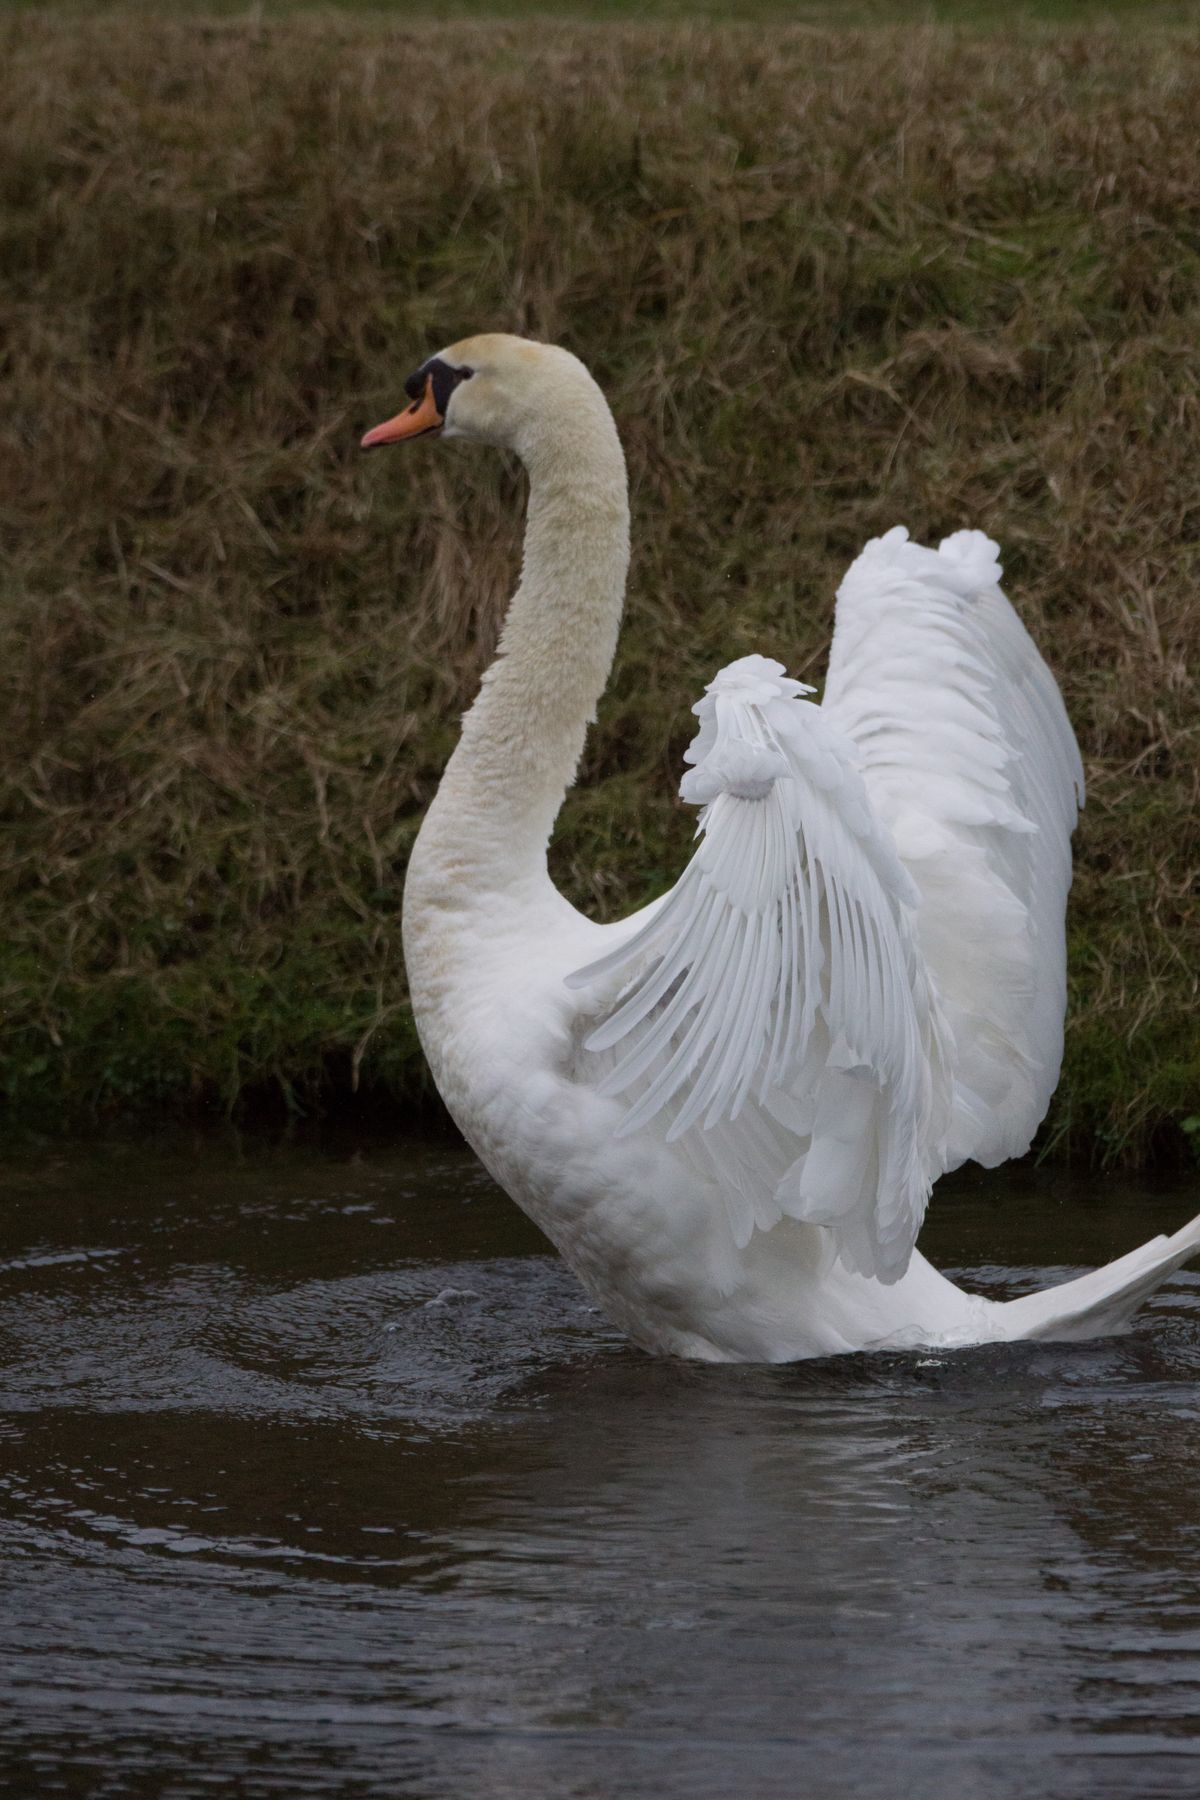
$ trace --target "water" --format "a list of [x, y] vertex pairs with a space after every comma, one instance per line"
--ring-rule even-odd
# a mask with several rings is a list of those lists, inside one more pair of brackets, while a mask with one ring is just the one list
[[[841, 1359], [774, 1370], [657, 1364], [624, 1346], [527, 1224], [456, 1147], [264, 1148], [175, 1143], [36, 1150], [8, 1160], [0, 1228], [0, 1791], [17, 1796], [411, 1796], [426, 1800], [794, 1800], [990, 1800], [1181, 1796], [1200, 1791], [1200, 1276], [1178, 1276], [1131, 1336], [1092, 1345]], [[926, 1243], [935, 1259], [1003, 1295], [1105, 1258], [1182, 1221], [1200, 1200], [1184, 1187], [1159, 1192], [1020, 1172], [962, 1180], [941, 1202]]]

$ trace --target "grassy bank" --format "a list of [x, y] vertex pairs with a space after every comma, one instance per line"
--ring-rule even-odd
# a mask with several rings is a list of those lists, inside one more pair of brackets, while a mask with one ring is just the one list
[[[1200, 0], [435, 0], [230, 0], [60, 0], [55, 10], [79, 17], [241, 19], [276, 20], [315, 12], [353, 14], [401, 24], [455, 21], [515, 22], [532, 18], [611, 24], [696, 22], [711, 25], [758, 23], [840, 29], [903, 25], [951, 24], [1002, 36], [1031, 25], [1145, 28], [1200, 25]], [[45, 0], [0, 0], [0, 10], [40, 10]]]
[[822, 668], [837, 577], [865, 538], [901, 519], [923, 537], [972, 521], [1003, 542], [1010, 590], [1062, 679], [1092, 780], [1071, 914], [1073, 1000], [1067, 1066], [1048, 1136], [1061, 1149], [1135, 1159], [1180, 1151], [1200, 1102], [1200, 695], [1200, 202], [1196, 171], [1200, 38], [1095, 31], [1015, 36], [1004, 47], [933, 28], [865, 32], [573, 26], [401, 27], [373, 16], [229, 22], [24, 14], [0, 22], [0, 530], [1, 1083], [13, 1114], [338, 1093], [353, 1082], [408, 1100], [423, 1084], [404, 999], [398, 907], [405, 854], [492, 644], [518, 552], [522, 490], [515, 468], [451, 445], [361, 462], [357, 432], [399, 402], [402, 376], [437, 345], [484, 326], [559, 338], [586, 357], [612, 398], [630, 458], [637, 548], [619, 665], [554, 851], [557, 874], [577, 902], [612, 915], [660, 890], [685, 857], [691, 822], [673, 799], [692, 701], [722, 661], [757, 648], [811, 677]]

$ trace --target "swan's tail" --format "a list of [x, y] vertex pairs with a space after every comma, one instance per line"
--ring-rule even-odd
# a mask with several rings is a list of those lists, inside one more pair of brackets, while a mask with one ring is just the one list
[[1059, 1286], [1004, 1303], [998, 1310], [1005, 1340], [1083, 1340], [1121, 1330], [1141, 1304], [1181, 1265], [1200, 1255], [1200, 1214], [1173, 1235], [1158, 1237], [1094, 1271]]

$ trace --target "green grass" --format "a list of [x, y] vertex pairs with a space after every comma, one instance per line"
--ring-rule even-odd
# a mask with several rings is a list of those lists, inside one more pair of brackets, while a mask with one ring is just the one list
[[1194, 177], [1200, 38], [1156, 31], [1025, 31], [1006, 43], [930, 25], [859, 33], [768, 27], [403, 24], [374, 15], [204, 20], [51, 13], [0, 23], [0, 909], [0, 1087], [17, 1117], [241, 1104], [254, 1093], [309, 1107], [360, 1086], [395, 1104], [428, 1096], [404, 995], [398, 907], [407, 850], [492, 645], [518, 558], [522, 485], [511, 464], [446, 445], [364, 463], [356, 435], [395, 404], [404, 374], [440, 344], [489, 326], [564, 340], [586, 358], [611, 396], [630, 459], [636, 542], [627, 632], [553, 859], [571, 897], [608, 917], [662, 890], [686, 857], [692, 822], [674, 797], [693, 699], [731, 656], [761, 649], [811, 679], [822, 671], [837, 579], [865, 538], [900, 520], [927, 539], [970, 521], [1001, 540], [1010, 590], [1062, 681], [1092, 779], [1071, 916], [1072, 1010], [1063, 1083], [1046, 1135], [1059, 1152], [1129, 1161], [1187, 1155], [1200, 1105], [1200, 691], [1200, 221]]

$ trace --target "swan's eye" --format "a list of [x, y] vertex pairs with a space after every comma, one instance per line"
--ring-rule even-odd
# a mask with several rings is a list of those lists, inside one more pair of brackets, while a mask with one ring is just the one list
[[406, 392], [413, 401], [418, 401], [426, 393], [428, 382], [432, 380], [432, 395], [438, 414], [444, 419], [450, 398], [456, 387], [474, 374], [474, 370], [467, 367], [456, 367], [435, 356], [410, 375], [404, 384]]

